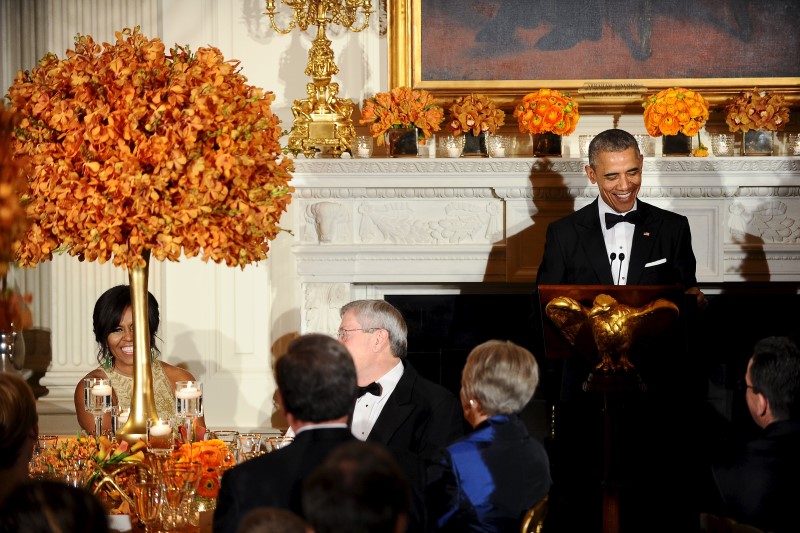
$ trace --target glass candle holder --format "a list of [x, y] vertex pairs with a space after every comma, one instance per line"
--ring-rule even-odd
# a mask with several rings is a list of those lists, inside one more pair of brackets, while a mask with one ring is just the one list
[[374, 140], [372, 136], [364, 135], [356, 136], [355, 145], [353, 152], [354, 157], [359, 158], [370, 158], [373, 152]]
[[506, 158], [509, 142], [509, 138], [503, 135], [488, 135], [487, 140], [487, 147], [490, 157], [497, 158]]
[[149, 451], [156, 454], [166, 455], [172, 452], [174, 440], [173, 433], [174, 429], [172, 420], [165, 418], [159, 418], [155, 419], [147, 419], [146, 440]]
[[[653, 157], [655, 154], [655, 148], [654, 139], [650, 135], [642, 134], [634, 135], [641, 154], [646, 157]], [[588, 153], [588, 146], [587, 151]]]
[[588, 157], [589, 147], [592, 140], [595, 136], [593, 135], [579, 135], [579, 148], [581, 157]]
[[733, 134], [727, 133], [717, 133], [711, 135], [711, 145], [712, 153], [717, 157], [728, 157], [734, 155], [735, 138]]
[[800, 156], [800, 133], [792, 133], [788, 135], [788, 142], [787, 151], [788, 155]]
[[186, 440], [189, 444], [194, 440], [193, 436], [194, 420], [199, 417], [203, 417], [203, 388], [202, 383], [195, 381], [177, 381], [175, 393], [176, 405], [176, 416], [185, 422]]
[[94, 416], [95, 426], [95, 436], [99, 437], [102, 433], [102, 421], [104, 414], [112, 409], [112, 400], [113, 390], [109, 379], [93, 378], [84, 378], [84, 391], [85, 409]]
[[439, 152], [442, 157], [456, 158], [460, 157], [464, 146], [464, 135], [458, 136], [443, 136], [439, 138]]

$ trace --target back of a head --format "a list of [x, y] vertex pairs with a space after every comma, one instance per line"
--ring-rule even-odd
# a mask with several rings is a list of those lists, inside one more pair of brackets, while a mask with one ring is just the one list
[[800, 417], [800, 349], [789, 337], [768, 337], [758, 342], [754, 347], [750, 372], [750, 379], [755, 390], [764, 394], [769, 402], [773, 417], [777, 420], [795, 419]]
[[590, 143], [588, 154], [589, 165], [595, 169], [595, 164], [600, 153], [607, 152], [621, 152], [630, 148], [635, 148], [637, 155], [640, 155], [638, 145], [635, 138], [629, 132], [616, 128], [612, 128], [604, 131], [596, 135]]
[[34, 481], [20, 486], [10, 495], [0, 516], [0, 531], [12, 531], [26, 533], [105, 533], [109, 531], [105, 508], [96, 497], [84, 489], [74, 487], [55, 481]]
[[11, 468], [16, 462], [26, 442], [32, 447], [34, 441], [34, 435], [38, 422], [35, 397], [29, 385], [19, 375], [8, 373], [0, 373], [0, 471]]
[[491, 340], [477, 346], [470, 352], [462, 372], [462, 388], [466, 397], [478, 400], [485, 413], [490, 415], [518, 413], [527, 405], [534, 393], [538, 384], [539, 374], [537, 362], [530, 351], [509, 341]]
[[373, 328], [380, 328], [387, 330], [393, 355], [399, 358], [405, 358], [407, 351], [407, 343], [408, 329], [405, 320], [399, 310], [384, 300], [356, 300], [344, 305], [340, 310], [340, 316], [344, 316], [346, 312], [351, 312], [357, 317], [362, 328], [366, 329]]
[[393, 533], [404, 531], [410, 505], [410, 491], [407, 479], [395, 460], [385, 448], [375, 443], [355, 441], [339, 446], [304, 482], [303, 497], [303, 508], [306, 519], [316, 533]]
[[315, 423], [333, 420], [350, 415], [355, 402], [357, 388], [356, 373], [352, 357], [346, 348], [336, 340], [326, 335], [318, 334], [306, 334], [291, 342], [285, 355], [279, 358], [275, 367], [275, 377], [285, 410], [301, 421]]
[[272, 507], [265, 507], [255, 509], [247, 514], [240, 523], [238, 528], [237, 533], [306, 533], [311, 531], [304, 520], [289, 510]]

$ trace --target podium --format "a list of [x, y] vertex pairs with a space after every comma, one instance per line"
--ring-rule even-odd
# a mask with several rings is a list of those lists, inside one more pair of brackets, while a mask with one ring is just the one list
[[[546, 357], [582, 360], [582, 364], [564, 365], [568, 368], [587, 369], [586, 375], [577, 376], [581, 382], [583, 394], [598, 395], [602, 398], [602, 533], [620, 533], [623, 513], [639, 512], [624, 507], [626, 485], [622, 471], [630, 469], [630, 458], [620, 451], [624, 420], [621, 415], [626, 403], [648, 394], [648, 374], [639, 372], [639, 359], [646, 359], [646, 354], [637, 353], [637, 342], [646, 345], [649, 337], [670, 336], [674, 339], [685, 337], [680, 319], [685, 298], [683, 288], [676, 286], [652, 286], [538, 285], [538, 297]], [[628, 317], [637, 331], [631, 334], [630, 356], [633, 367], [622, 368], [601, 364], [601, 352], [612, 351], [620, 346], [612, 339], [601, 337], [616, 334], [627, 326], [622, 324]], [[549, 302], [562, 305], [550, 307], [551, 315], [562, 311], [568, 315], [557, 315], [558, 323], [548, 316]], [[680, 354], [674, 353], [675, 360], [660, 361], [665, 364], [674, 364]], [[613, 320], [613, 324], [598, 324], [597, 320]], [[566, 382], [576, 376], [564, 376]], [[583, 443], [590, 448], [595, 443]], [[597, 348], [600, 341], [604, 349]], [[650, 316], [651, 310], [657, 314]]]

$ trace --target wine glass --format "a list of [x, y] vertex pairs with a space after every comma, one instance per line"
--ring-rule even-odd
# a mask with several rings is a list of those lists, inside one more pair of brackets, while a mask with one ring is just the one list
[[199, 417], [203, 417], [203, 390], [202, 383], [195, 381], [177, 381], [175, 393], [176, 403], [176, 416], [185, 420], [186, 426], [186, 440], [191, 445], [193, 438], [194, 420]]
[[259, 433], [241, 433], [238, 437], [239, 442], [240, 462], [244, 462], [254, 457], [259, 453], [261, 444], [262, 435]]
[[239, 432], [234, 430], [214, 430], [210, 432], [210, 439], [218, 439], [224, 442], [228, 450], [228, 455], [227, 459], [232, 456], [234, 462], [238, 454], [238, 440]]
[[146, 432], [146, 440], [149, 452], [159, 455], [168, 455], [173, 450], [173, 424], [172, 420], [165, 418], [147, 419]]
[[137, 516], [144, 527], [146, 533], [150, 533], [154, 529], [150, 529], [158, 524], [162, 502], [162, 493], [163, 491], [161, 483], [152, 481], [147, 481], [134, 484], [134, 490]]
[[108, 379], [94, 378], [84, 378], [84, 389], [85, 409], [94, 416], [95, 422], [95, 436], [98, 437], [102, 435], [102, 420], [105, 413], [111, 411], [112, 407], [112, 396], [113, 390]]

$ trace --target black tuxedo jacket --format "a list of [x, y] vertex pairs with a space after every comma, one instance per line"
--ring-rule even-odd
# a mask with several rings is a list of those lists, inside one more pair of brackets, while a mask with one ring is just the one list
[[291, 510], [302, 517], [302, 481], [339, 445], [354, 439], [348, 428], [322, 428], [306, 430], [297, 435], [292, 443], [288, 446], [238, 465], [224, 474], [213, 522], [213, 532], [218, 533], [236, 533], [242, 519], [252, 510], [259, 507], [276, 507]]
[[420, 376], [408, 361], [403, 360], [404, 372], [399, 382], [384, 406], [366, 440], [384, 444], [392, 453], [407, 476], [412, 487], [412, 511], [408, 532], [422, 531], [422, 526], [425, 522], [423, 499], [427, 461], [437, 452], [462, 436], [464, 431], [463, 409], [455, 396], [443, 387]]
[[[664, 285], [679, 284], [687, 289], [696, 286], [696, 260], [692, 250], [690, 227], [686, 217], [637, 200], [642, 219], [636, 226], [628, 266], [628, 285]], [[598, 204], [599, 198], [592, 203], [574, 213], [552, 223], [548, 226], [544, 253], [537, 275], [537, 284], [614, 285], [614, 279], [600, 224]]]

